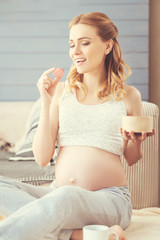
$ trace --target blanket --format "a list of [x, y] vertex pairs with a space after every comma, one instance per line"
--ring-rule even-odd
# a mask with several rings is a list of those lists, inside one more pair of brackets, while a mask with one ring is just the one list
[[128, 240], [160, 240], [160, 208], [144, 208], [146, 209], [134, 210], [133, 211], [133, 212], [130, 224], [126, 230], [125, 231], [125, 235]]

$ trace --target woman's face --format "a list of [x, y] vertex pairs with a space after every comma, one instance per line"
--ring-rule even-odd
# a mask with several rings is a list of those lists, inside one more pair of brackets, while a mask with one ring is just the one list
[[75, 24], [77, 25], [73, 25], [70, 31], [70, 37], [69, 41], [70, 47], [70, 56], [74, 63], [77, 69], [77, 72], [81, 74], [98, 71], [103, 71], [105, 70], [105, 66], [106, 48], [106, 42], [103, 42], [99, 36], [97, 35], [97, 31], [95, 27], [89, 25], [83, 24]]

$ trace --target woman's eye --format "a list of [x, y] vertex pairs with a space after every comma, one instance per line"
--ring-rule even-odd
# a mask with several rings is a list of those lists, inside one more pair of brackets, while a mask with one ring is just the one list
[[76, 45], [70, 45], [70, 48], [72, 48]]
[[[82, 42], [82, 45], [86, 46], [90, 44], [89, 42]], [[75, 44], [71, 44], [70, 47], [70, 48], [74, 48], [75, 46]]]
[[89, 42], [85, 42], [81, 44], [84, 45], [86, 45], [84, 46], [91, 44]]

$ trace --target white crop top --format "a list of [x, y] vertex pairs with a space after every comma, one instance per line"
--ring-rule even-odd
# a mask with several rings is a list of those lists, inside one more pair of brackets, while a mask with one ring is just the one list
[[122, 116], [127, 115], [126, 109], [122, 100], [118, 102], [111, 96], [111, 99], [101, 104], [93, 105], [88, 105], [82, 104], [77, 100], [76, 93], [66, 92], [65, 89], [59, 106], [59, 128], [57, 142], [58, 146], [76, 146], [74, 145], [89, 146], [96, 147], [118, 155], [123, 155], [123, 139], [120, 133], [121, 121]]

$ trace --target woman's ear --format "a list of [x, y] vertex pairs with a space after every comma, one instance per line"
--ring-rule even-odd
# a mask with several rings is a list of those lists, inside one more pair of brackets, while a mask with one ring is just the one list
[[113, 41], [112, 39], [111, 39], [107, 41], [106, 44], [106, 52], [105, 50], [106, 55], [110, 53], [113, 47], [114, 42]]

